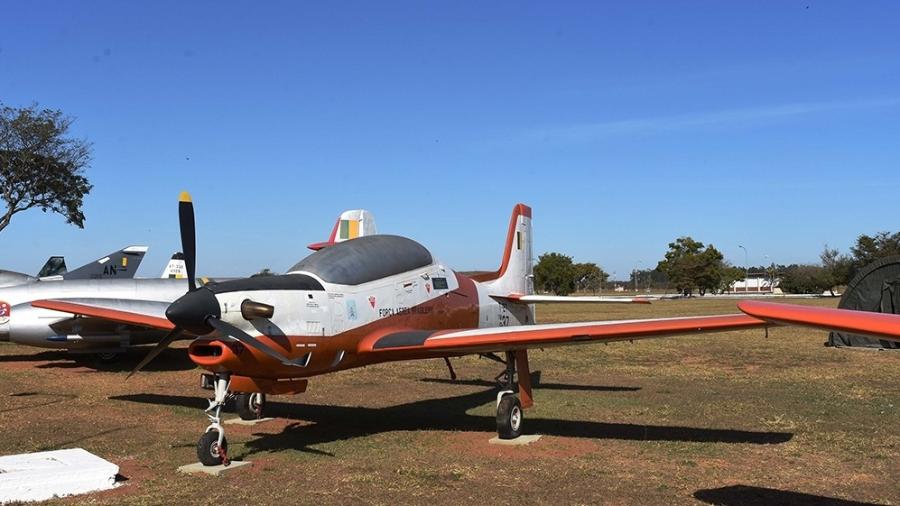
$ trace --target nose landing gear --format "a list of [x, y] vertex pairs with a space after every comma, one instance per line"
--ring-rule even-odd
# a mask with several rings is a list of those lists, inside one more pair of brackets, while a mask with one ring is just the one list
[[230, 379], [230, 374], [217, 374], [214, 377], [213, 385], [215, 394], [213, 399], [209, 401], [210, 405], [205, 411], [209, 419], [210, 424], [198, 442], [197, 447], [197, 454], [200, 461], [203, 465], [210, 466], [220, 465], [228, 466], [230, 462], [227, 455], [227, 441], [224, 434], [224, 429], [221, 423], [221, 411], [226, 401], [233, 395], [229, 393]]

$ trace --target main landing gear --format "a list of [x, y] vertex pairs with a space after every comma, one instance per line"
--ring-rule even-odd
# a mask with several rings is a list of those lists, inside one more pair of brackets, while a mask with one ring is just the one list
[[238, 393], [234, 394], [236, 411], [240, 418], [244, 420], [260, 420], [263, 416], [266, 399], [265, 394], [261, 393]]
[[202, 464], [208, 466], [222, 465], [229, 466], [229, 461], [227, 455], [227, 441], [224, 434], [224, 429], [221, 424], [221, 412], [226, 401], [233, 395], [229, 393], [230, 375], [216, 373], [213, 379], [214, 398], [209, 401], [210, 405], [205, 411], [210, 421], [209, 425], [197, 444], [197, 455]]
[[497, 431], [499, 439], [515, 439], [522, 434], [523, 409], [533, 406], [533, 402], [530, 379], [530, 375], [526, 350], [506, 351], [505, 371], [498, 376], [501, 388], [497, 396], [496, 411], [496, 423]]

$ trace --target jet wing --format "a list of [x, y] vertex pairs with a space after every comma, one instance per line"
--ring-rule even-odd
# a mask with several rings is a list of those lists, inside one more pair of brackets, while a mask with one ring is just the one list
[[598, 296], [562, 296], [540, 295], [529, 295], [511, 294], [504, 296], [491, 296], [495, 299], [525, 304], [540, 303], [622, 303], [629, 304], [633, 303], [650, 304], [651, 299], [647, 297]]
[[421, 352], [433, 352], [437, 355], [449, 353], [468, 353], [525, 349], [561, 345], [570, 345], [594, 342], [610, 342], [673, 336], [677, 335], [762, 328], [770, 324], [762, 320], [742, 314], [636, 320], [603, 321], [490, 328], [483, 329], [426, 331], [418, 330], [402, 330], [371, 336], [361, 341], [357, 349], [358, 353], [378, 353], [404, 351]]
[[785, 304], [755, 301], [742, 301], [738, 303], [739, 309], [749, 315], [774, 323], [807, 326], [824, 329], [868, 335], [876, 338], [900, 342], [900, 315], [862, 311], [804, 306], [793, 304]]
[[165, 310], [171, 304], [167, 302], [115, 299], [56, 299], [54, 300], [35, 300], [30, 304], [34, 307], [48, 309], [80, 316], [97, 318], [125, 324], [135, 325], [164, 330], [170, 330], [175, 327], [165, 316]]

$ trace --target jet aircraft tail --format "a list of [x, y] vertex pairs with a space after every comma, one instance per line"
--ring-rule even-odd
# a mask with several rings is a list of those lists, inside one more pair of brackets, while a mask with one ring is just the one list
[[177, 251], [171, 258], [162, 273], [161, 278], [166, 279], [186, 279], [187, 275], [186, 266], [183, 253]]
[[67, 271], [65, 261], [63, 256], [51, 256], [41, 269], [37, 275], [38, 278], [44, 277], [64, 275]]
[[71, 271], [62, 274], [62, 279], [68, 280], [85, 279], [124, 279], [133, 278], [144, 256], [148, 250], [148, 246], [129, 246]]
[[370, 211], [362, 209], [344, 211], [338, 218], [334, 226], [328, 241], [310, 244], [308, 248], [316, 251], [325, 247], [341, 242], [359, 237], [377, 234], [374, 216]]
[[501, 265], [498, 271], [474, 275], [472, 279], [487, 284], [493, 293], [505, 296], [509, 294], [526, 295], [533, 294], [532, 228], [532, 211], [530, 207], [520, 203], [514, 207], [510, 221]]

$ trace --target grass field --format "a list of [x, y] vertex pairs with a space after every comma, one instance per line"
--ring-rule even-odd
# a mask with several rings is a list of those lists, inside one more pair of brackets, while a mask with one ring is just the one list
[[[231, 456], [254, 462], [253, 467], [218, 478], [180, 475], [174, 469], [196, 460], [194, 446], [205, 425], [206, 392], [199, 389], [198, 374], [181, 348], [169, 350], [144, 373], [124, 382], [126, 372], [140, 357], [127, 358], [117, 367], [99, 371], [72, 361], [64, 354], [2, 343], [0, 358], [0, 455], [80, 446], [118, 464], [126, 480], [117, 490], [58, 501], [62, 503], [123, 504], [462, 504], [553, 503], [560, 504], [821, 503], [825, 499], [900, 504], [900, 353], [824, 348], [825, 332], [777, 327], [769, 332], [750, 331], [532, 351], [531, 369], [542, 371], [534, 408], [526, 412], [525, 431], [545, 436], [528, 447], [498, 447], [487, 443], [494, 434], [492, 378], [499, 372], [498, 364], [471, 356], [453, 361], [460, 380], [452, 383], [441, 360], [386, 364], [312, 379], [306, 395], [270, 398], [271, 413], [278, 419], [252, 427], [227, 427]], [[735, 312], [734, 300], [664, 300], [651, 305], [553, 306], [538, 308], [540, 322], [653, 317]], [[834, 306], [836, 299], [791, 302]]]

